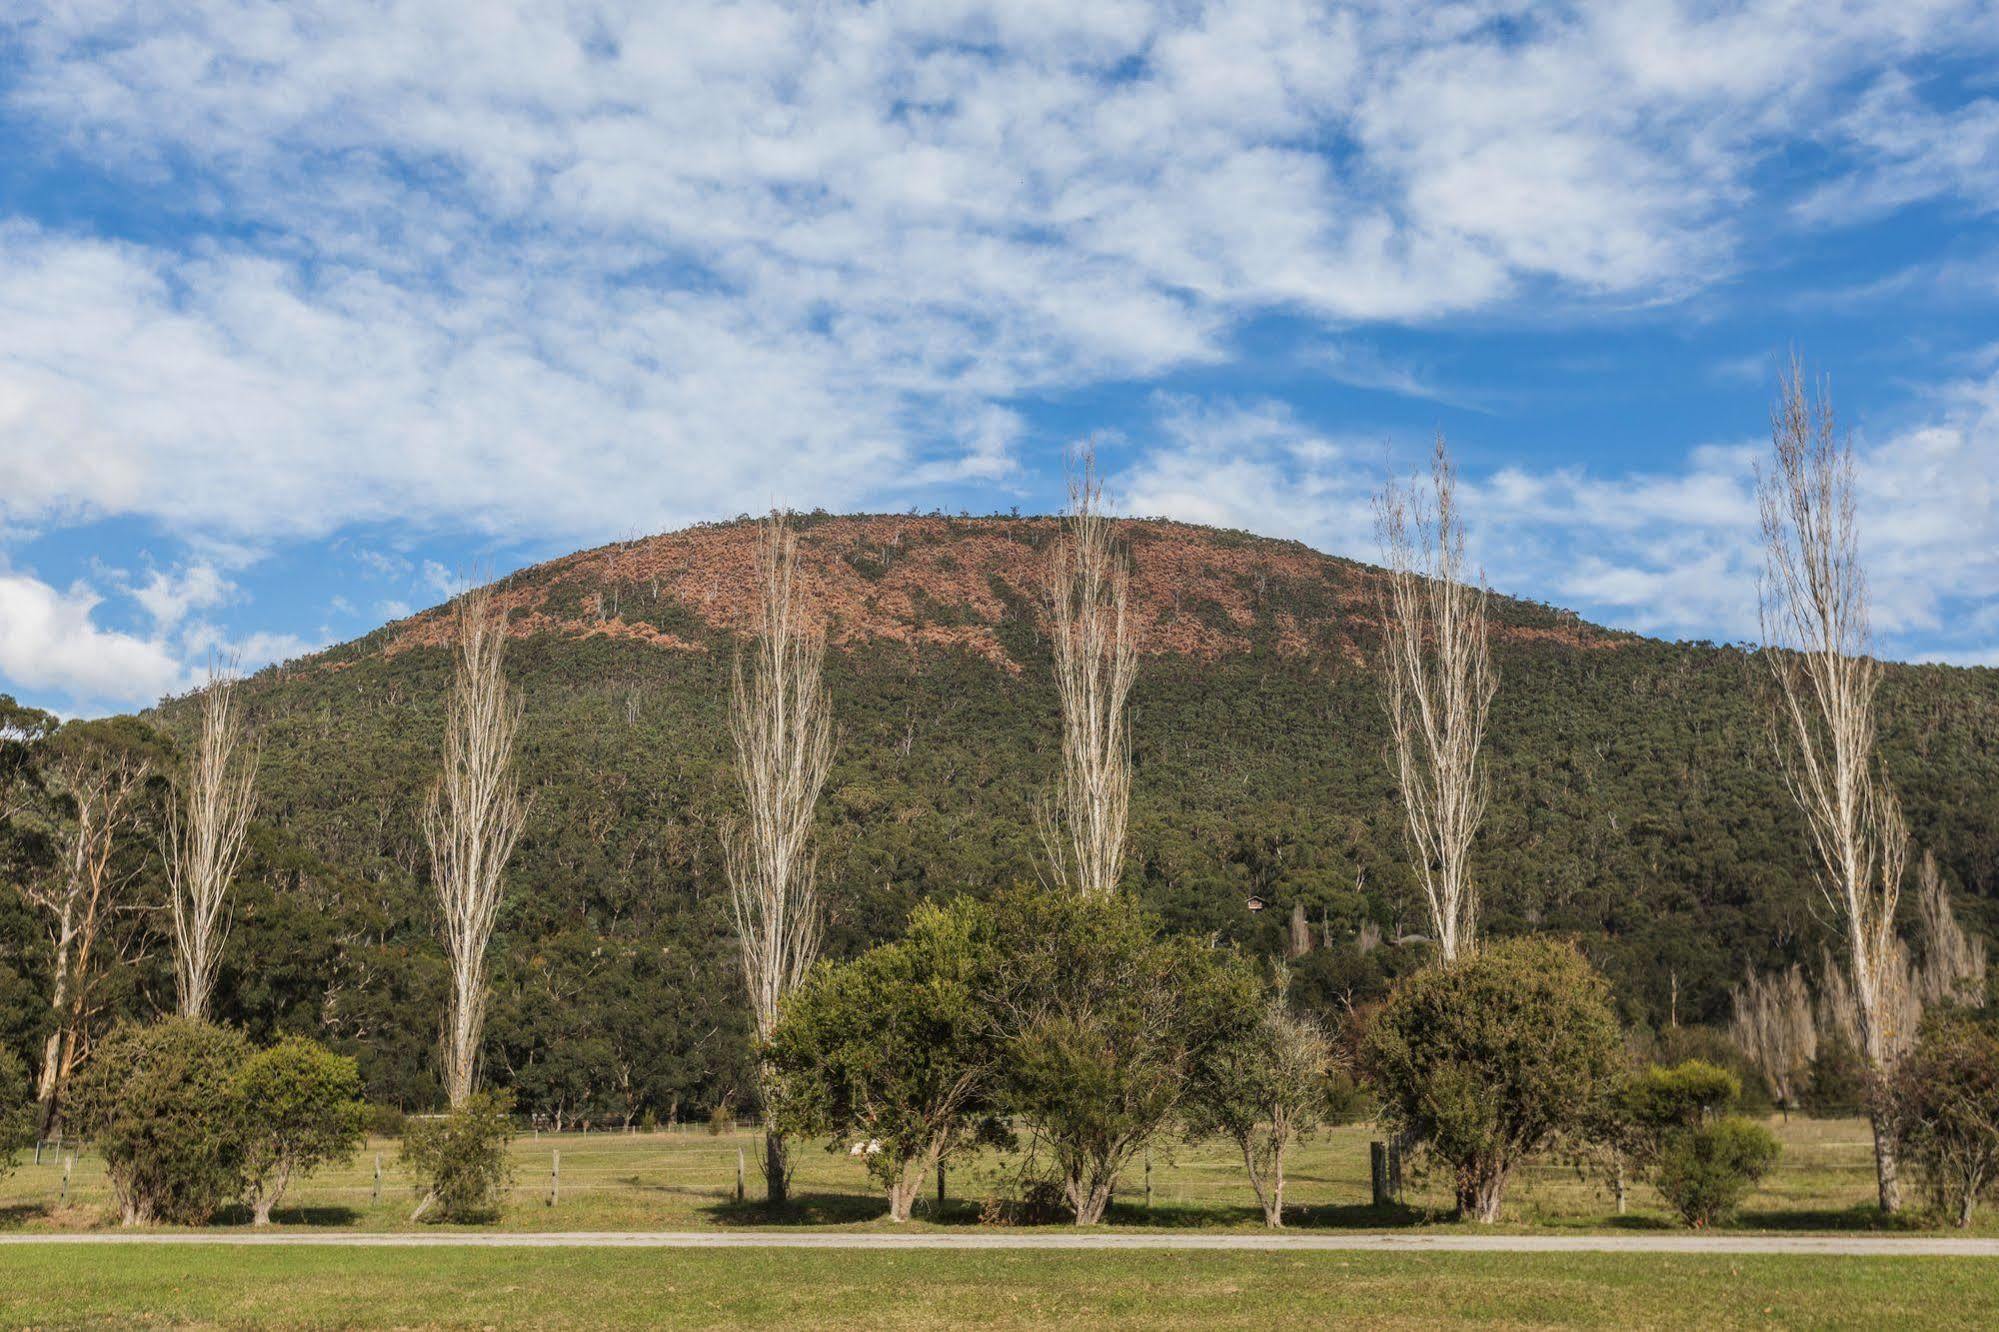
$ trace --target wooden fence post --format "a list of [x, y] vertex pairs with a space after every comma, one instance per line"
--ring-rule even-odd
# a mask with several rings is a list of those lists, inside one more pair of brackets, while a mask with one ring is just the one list
[[74, 1163], [74, 1152], [64, 1158], [62, 1179], [59, 1197], [59, 1205], [65, 1204], [72, 1171]]
[[374, 1157], [374, 1164], [371, 1197], [371, 1202], [379, 1203], [381, 1199], [383, 1174], [381, 1153], [377, 1152]]
[[558, 1203], [560, 1182], [560, 1155], [559, 1150], [552, 1150], [552, 1158], [548, 1205], [553, 1208]]
[[738, 1146], [737, 1153], [735, 1194], [736, 1200], [739, 1204], [745, 1200], [745, 1159], [743, 1149]]
[[1145, 1159], [1144, 1172], [1144, 1184], [1145, 1208], [1149, 1212], [1153, 1205], [1152, 1156], [1148, 1149]]
[[1377, 1207], [1386, 1206], [1390, 1200], [1389, 1189], [1388, 1146], [1380, 1141], [1372, 1141], [1370, 1145], [1371, 1184], [1373, 1205]]

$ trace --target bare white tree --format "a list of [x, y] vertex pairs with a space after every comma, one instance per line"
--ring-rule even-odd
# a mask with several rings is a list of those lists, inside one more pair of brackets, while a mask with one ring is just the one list
[[150, 761], [124, 748], [72, 741], [60, 750], [51, 767], [52, 789], [65, 814], [58, 827], [63, 860], [47, 875], [23, 882], [22, 896], [42, 915], [52, 948], [51, 1031], [46, 1040], [37, 1086], [39, 1132], [51, 1133], [61, 1113], [63, 1093], [85, 1048], [99, 948], [135, 875], [118, 867], [118, 840], [134, 823], [151, 769]]
[[1773, 1099], [1786, 1114], [1798, 1103], [1799, 1082], [1817, 1055], [1817, 1030], [1810, 991], [1800, 966], [1794, 963], [1790, 968], [1767, 974], [1749, 972], [1742, 987], [1734, 991], [1730, 1034], [1739, 1051], [1760, 1071]]
[[1052, 800], [1043, 804], [1041, 819], [1044, 848], [1055, 881], [1085, 896], [1110, 894], [1120, 883], [1125, 855], [1132, 771], [1127, 706], [1137, 667], [1137, 641], [1128, 615], [1129, 575], [1103, 498], [1092, 452], [1085, 450], [1071, 476], [1064, 528], [1049, 562], [1049, 584], [1055, 672], [1063, 724], [1061, 766]]
[[463, 593], [455, 610], [455, 675], [446, 728], [442, 770], [429, 795], [422, 818], [451, 976], [441, 1042], [446, 1090], [452, 1107], [461, 1106], [476, 1088], [479, 1050], [488, 997], [487, 954], [503, 896], [503, 871], [525, 823], [528, 807], [519, 790], [514, 747], [524, 704], [508, 685], [502, 668], [507, 628], [488, 587]]
[[[1825, 388], [1812, 393], [1794, 359], [1772, 419], [1774, 467], [1758, 477], [1765, 556], [1760, 602], [1765, 661], [1773, 678], [1777, 751], [1789, 788], [1805, 816], [1822, 890], [1844, 935], [1845, 973], [1860, 1048], [1877, 1087], [1912, 1034], [1905, 1026], [1908, 967], [1894, 924], [1906, 863], [1908, 837], [1897, 800], [1886, 782], [1876, 752], [1876, 695], [1882, 669], [1872, 649], [1866, 584], [1857, 542], [1851, 441], [1839, 435]], [[1871, 1098], [1879, 1205], [1891, 1213], [1900, 1206], [1894, 1131], [1884, 1097]]]
[[1933, 852], [1926, 849], [1917, 869], [1917, 909], [1918, 935], [1923, 945], [1923, 955], [1914, 987], [1924, 1008], [1943, 1006], [1983, 1007], [1986, 995], [1987, 951], [1985, 940], [1968, 936], [1957, 921]]
[[1387, 573], [1381, 584], [1381, 675], [1392, 737], [1391, 760], [1405, 804], [1407, 837], [1441, 954], [1446, 963], [1474, 948], [1480, 904], [1470, 865], [1471, 846], [1488, 804], [1488, 785], [1479, 760], [1497, 678], [1489, 656], [1486, 590], [1467, 581], [1464, 532], [1455, 501], [1455, 475], [1441, 435], [1433, 453], [1430, 494], [1391, 482], [1376, 500], [1377, 535]]
[[258, 754], [244, 740], [241, 709], [236, 706], [234, 673], [211, 662], [208, 685], [201, 695], [199, 728], [186, 772], [168, 806], [163, 850], [168, 875], [178, 1007], [181, 1016], [206, 1020], [228, 928], [228, 894], [243, 853], [246, 830], [254, 807]]
[[[757, 553], [758, 625], [748, 667], [738, 657], [732, 691], [731, 728], [742, 801], [740, 814], [724, 832], [725, 865], [756, 1037], [760, 1048], [770, 1040], [783, 999], [799, 984], [818, 956], [824, 923], [810, 842], [816, 804], [831, 763], [834, 741], [829, 702], [823, 684], [824, 632], [801, 611], [796, 572], [796, 537], [787, 515], [774, 512], [760, 530]], [[787, 1199], [792, 1157], [781, 1134], [765, 1133], [764, 1172], [769, 1202], [780, 1205]], [[760, 1060], [759, 1072], [766, 1112], [781, 1092], [774, 1071]]]

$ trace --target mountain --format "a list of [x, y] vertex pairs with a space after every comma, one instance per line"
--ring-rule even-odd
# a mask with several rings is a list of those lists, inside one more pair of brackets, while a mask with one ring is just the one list
[[[510, 619], [509, 672], [527, 696], [522, 759], [535, 804], [514, 864], [497, 950], [487, 1069], [529, 1108], [575, 1114], [687, 1115], [746, 1088], [744, 1026], [715, 831], [730, 802], [724, 698], [738, 633], [752, 614], [754, 525], [741, 520], [585, 551], [513, 574], [498, 590]], [[1305, 1002], [1367, 998], [1422, 950], [1355, 942], [1368, 921], [1394, 936], [1423, 928], [1384, 752], [1386, 728], [1370, 661], [1376, 570], [1291, 543], [1173, 523], [1125, 522], [1144, 655], [1133, 700], [1135, 780], [1130, 883], [1173, 922], [1280, 954], [1300, 908], [1315, 947], [1292, 965]], [[1488, 748], [1493, 799], [1476, 857], [1488, 931], [1573, 931], [1611, 977], [1632, 1022], [1719, 1021], [1743, 967], [1816, 956], [1829, 934], [1809, 878], [1803, 830], [1772, 762], [1757, 661], [1734, 647], [1666, 643], [1595, 627], [1560, 609], [1495, 596], [1493, 641], [1501, 679]], [[813, 515], [800, 521], [801, 577], [825, 620], [840, 747], [820, 813], [820, 875], [836, 911], [828, 947], [842, 953], [886, 936], [924, 896], [983, 892], [1037, 874], [1033, 806], [1055, 766], [1058, 724], [1039, 603], [1053, 519]], [[427, 1104], [443, 962], [431, 938], [418, 811], [441, 744], [449, 609], [437, 608], [254, 678], [245, 691], [262, 738], [262, 807], [222, 991], [251, 1030], [306, 1029], [360, 1054], [373, 1095]], [[1883, 749], [1920, 843], [1935, 849], [1971, 929], [1999, 925], [1999, 671], [1894, 666], [1883, 690]], [[171, 731], [189, 722], [184, 699], [155, 715]]]

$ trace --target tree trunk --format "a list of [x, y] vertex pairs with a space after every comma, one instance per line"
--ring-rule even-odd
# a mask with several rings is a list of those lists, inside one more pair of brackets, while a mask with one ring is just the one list
[[1079, 1226], [1090, 1226], [1100, 1224], [1111, 1200], [1112, 1186], [1108, 1181], [1075, 1188], [1071, 1192], [1071, 1200], [1075, 1215], [1075, 1224]]
[[1879, 1208], [1885, 1213], [1892, 1214], [1899, 1212], [1901, 1204], [1894, 1126], [1878, 1107], [1870, 1112], [1870, 1121], [1873, 1131]]
[[59, 1072], [61, 1060], [61, 1046], [64, 1032], [59, 1028], [46, 1039], [42, 1069], [38, 1082], [38, 1138], [48, 1138], [53, 1131], [60, 1109], [58, 1092]]
[[919, 1195], [926, 1173], [920, 1161], [913, 1161], [905, 1166], [887, 1189], [891, 1222], [900, 1224], [910, 1220], [914, 1202]]
[[765, 1138], [764, 1171], [768, 1206], [781, 1207], [787, 1204], [789, 1197], [789, 1155], [784, 1138], [780, 1134], [767, 1132]]
[[1507, 1175], [1505, 1169], [1491, 1169], [1483, 1173], [1461, 1177], [1458, 1188], [1458, 1212], [1461, 1219], [1472, 1219], [1484, 1225], [1498, 1221]]

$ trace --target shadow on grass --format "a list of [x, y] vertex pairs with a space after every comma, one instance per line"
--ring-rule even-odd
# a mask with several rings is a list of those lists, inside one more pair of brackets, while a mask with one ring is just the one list
[[1873, 1204], [1861, 1204], [1845, 1209], [1743, 1209], [1735, 1216], [1735, 1229], [1781, 1231], [1831, 1231], [1898, 1232], [1920, 1231], [1927, 1228], [1921, 1219], [1908, 1214], [1884, 1214]]
[[42, 1202], [12, 1204], [0, 1207], [0, 1230], [23, 1228], [28, 1222], [47, 1219], [53, 1210], [50, 1204]]
[[[312, 1205], [274, 1208], [271, 1221], [277, 1225], [339, 1228], [354, 1226], [360, 1219], [360, 1213], [353, 1208], [342, 1205]], [[216, 1226], [250, 1226], [254, 1214], [246, 1204], [237, 1203], [218, 1209], [210, 1224]]]
[[1603, 1225], [1607, 1228], [1620, 1231], [1639, 1231], [1652, 1232], [1675, 1231], [1683, 1228], [1666, 1217], [1655, 1215], [1626, 1214], [1621, 1216], [1612, 1216], [1604, 1220]]
[[[1451, 1215], [1398, 1203], [1378, 1205], [1372, 1203], [1326, 1204], [1298, 1207], [1289, 1205], [1285, 1210], [1286, 1228], [1307, 1229], [1361, 1229], [1370, 1230], [1403, 1228], [1448, 1220]], [[1261, 1211], [1252, 1211], [1254, 1218], [1261, 1221]]]
[[763, 1200], [755, 1199], [719, 1201], [701, 1210], [718, 1224], [726, 1226], [814, 1226], [857, 1223], [885, 1218], [887, 1214], [886, 1199], [871, 1194], [795, 1194], [784, 1206], [774, 1208]]

